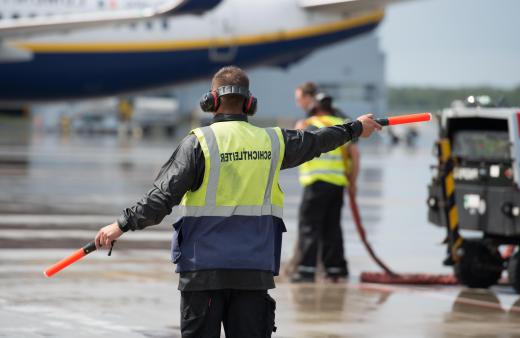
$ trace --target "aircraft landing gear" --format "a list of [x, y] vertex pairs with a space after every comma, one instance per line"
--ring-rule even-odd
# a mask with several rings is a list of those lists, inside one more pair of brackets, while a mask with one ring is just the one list
[[455, 274], [461, 283], [471, 288], [487, 288], [497, 283], [501, 276], [504, 262], [500, 254], [496, 245], [480, 240], [465, 240], [460, 249], [460, 258], [454, 267]]

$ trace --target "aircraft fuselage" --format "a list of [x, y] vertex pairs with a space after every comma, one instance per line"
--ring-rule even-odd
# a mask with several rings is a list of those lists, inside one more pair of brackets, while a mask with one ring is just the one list
[[351, 17], [310, 13], [298, 7], [295, 0], [263, 0], [261, 4], [240, 0], [226, 0], [215, 9], [201, 16], [184, 15], [179, 17], [165, 18], [135, 25], [118, 26], [38, 37], [8, 42], [13, 46], [32, 52], [32, 58], [24, 62], [0, 63], [0, 101], [11, 101], [54, 100], [106, 96], [180, 84], [210, 76], [215, 70], [225, 65], [234, 64], [244, 67], [262, 65], [285, 66], [300, 59], [317, 49], [373, 30], [384, 16], [381, 10]]

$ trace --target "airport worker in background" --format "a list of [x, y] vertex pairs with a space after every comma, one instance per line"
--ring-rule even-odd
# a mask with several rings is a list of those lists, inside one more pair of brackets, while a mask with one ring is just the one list
[[[357, 144], [357, 140], [352, 140], [343, 146], [343, 152], [342, 152], [346, 168], [345, 172], [347, 176], [347, 189], [352, 191], [356, 196], [357, 190], [357, 180], [360, 168], [360, 155], [359, 148]], [[338, 108], [333, 105], [333, 98], [329, 95], [323, 92], [316, 93], [316, 109], [321, 109], [318, 115], [315, 111], [311, 111], [312, 116], [318, 116], [320, 114], [335, 116], [343, 123], [352, 121], [352, 119]], [[312, 126], [307, 126], [312, 130]]]
[[266, 290], [274, 288], [274, 277], [279, 272], [282, 233], [286, 231], [282, 218], [283, 194], [278, 184], [279, 170], [297, 166], [360, 136], [367, 137], [382, 127], [368, 115], [362, 116], [356, 121], [314, 131], [288, 130], [277, 128], [259, 128], [248, 123], [248, 116], [255, 113], [257, 100], [249, 93], [249, 80], [247, 74], [239, 68], [232, 66], [220, 69], [213, 77], [210, 91], [201, 98], [201, 109], [215, 114], [211, 126], [194, 129], [184, 138], [160, 171], [151, 190], [135, 205], [125, 210], [117, 221], [100, 229], [95, 238], [97, 247], [111, 247], [113, 242], [128, 230], [139, 230], [157, 224], [177, 206], [181, 219], [173, 225], [172, 258], [180, 275], [178, 287], [181, 293], [181, 337], [219, 337], [222, 323], [227, 337], [234, 338], [270, 337], [275, 328], [274, 323], [275, 302]]
[[[333, 281], [348, 277], [348, 266], [345, 256], [341, 223], [341, 211], [343, 204], [343, 196], [345, 187], [355, 194], [360, 159], [358, 147], [353, 140], [300, 166], [300, 182], [304, 189], [299, 211], [299, 229], [296, 255], [298, 264], [290, 279], [294, 282], [314, 282], [316, 275], [319, 256], [324, 267], [326, 279]], [[323, 93], [318, 93], [316, 85], [311, 82], [306, 82], [295, 89], [295, 98], [297, 105], [305, 111], [308, 118], [297, 123], [295, 128], [310, 131], [315, 131], [321, 128], [345, 123], [344, 115], [332, 106], [332, 97]]]

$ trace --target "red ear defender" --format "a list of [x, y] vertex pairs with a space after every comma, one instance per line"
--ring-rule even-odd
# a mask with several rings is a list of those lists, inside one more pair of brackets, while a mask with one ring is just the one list
[[213, 97], [214, 100], [213, 105], [213, 112], [216, 112], [218, 109], [220, 102], [218, 95], [216, 91], [211, 91], [211, 93]]
[[252, 102], [253, 98], [252, 96], [248, 96], [250, 97], [248, 98], [246, 107], [245, 112], [248, 113], [251, 107]]
[[219, 94], [215, 91], [209, 91], [202, 96], [200, 100], [200, 105], [201, 109], [205, 112], [216, 112], [220, 104]]
[[257, 100], [253, 95], [249, 95], [247, 101], [244, 102], [244, 106], [243, 110], [245, 114], [250, 115], [254, 115], [256, 111], [257, 105]]

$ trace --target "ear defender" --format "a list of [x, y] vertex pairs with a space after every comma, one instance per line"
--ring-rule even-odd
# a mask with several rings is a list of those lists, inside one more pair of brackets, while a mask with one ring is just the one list
[[244, 101], [243, 112], [247, 115], [253, 115], [256, 113], [257, 107], [257, 98], [249, 94], [248, 98]]
[[200, 105], [201, 109], [205, 112], [216, 112], [220, 104], [220, 100], [218, 94], [214, 91], [209, 91], [202, 96], [200, 100]]
[[248, 115], [254, 115], [256, 111], [257, 107], [257, 98], [251, 95], [248, 89], [241, 86], [230, 85], [218, 87], [216, 91], [210, 91], [206, 93], [201, 97], [200, 101], [200, 105], [201, 109], [205, 112], [216, 112], [220, 105], [220, 97], [228, 95], [241, 95], [244, 99], [244, 103], [242, 109], [243, 112]]

